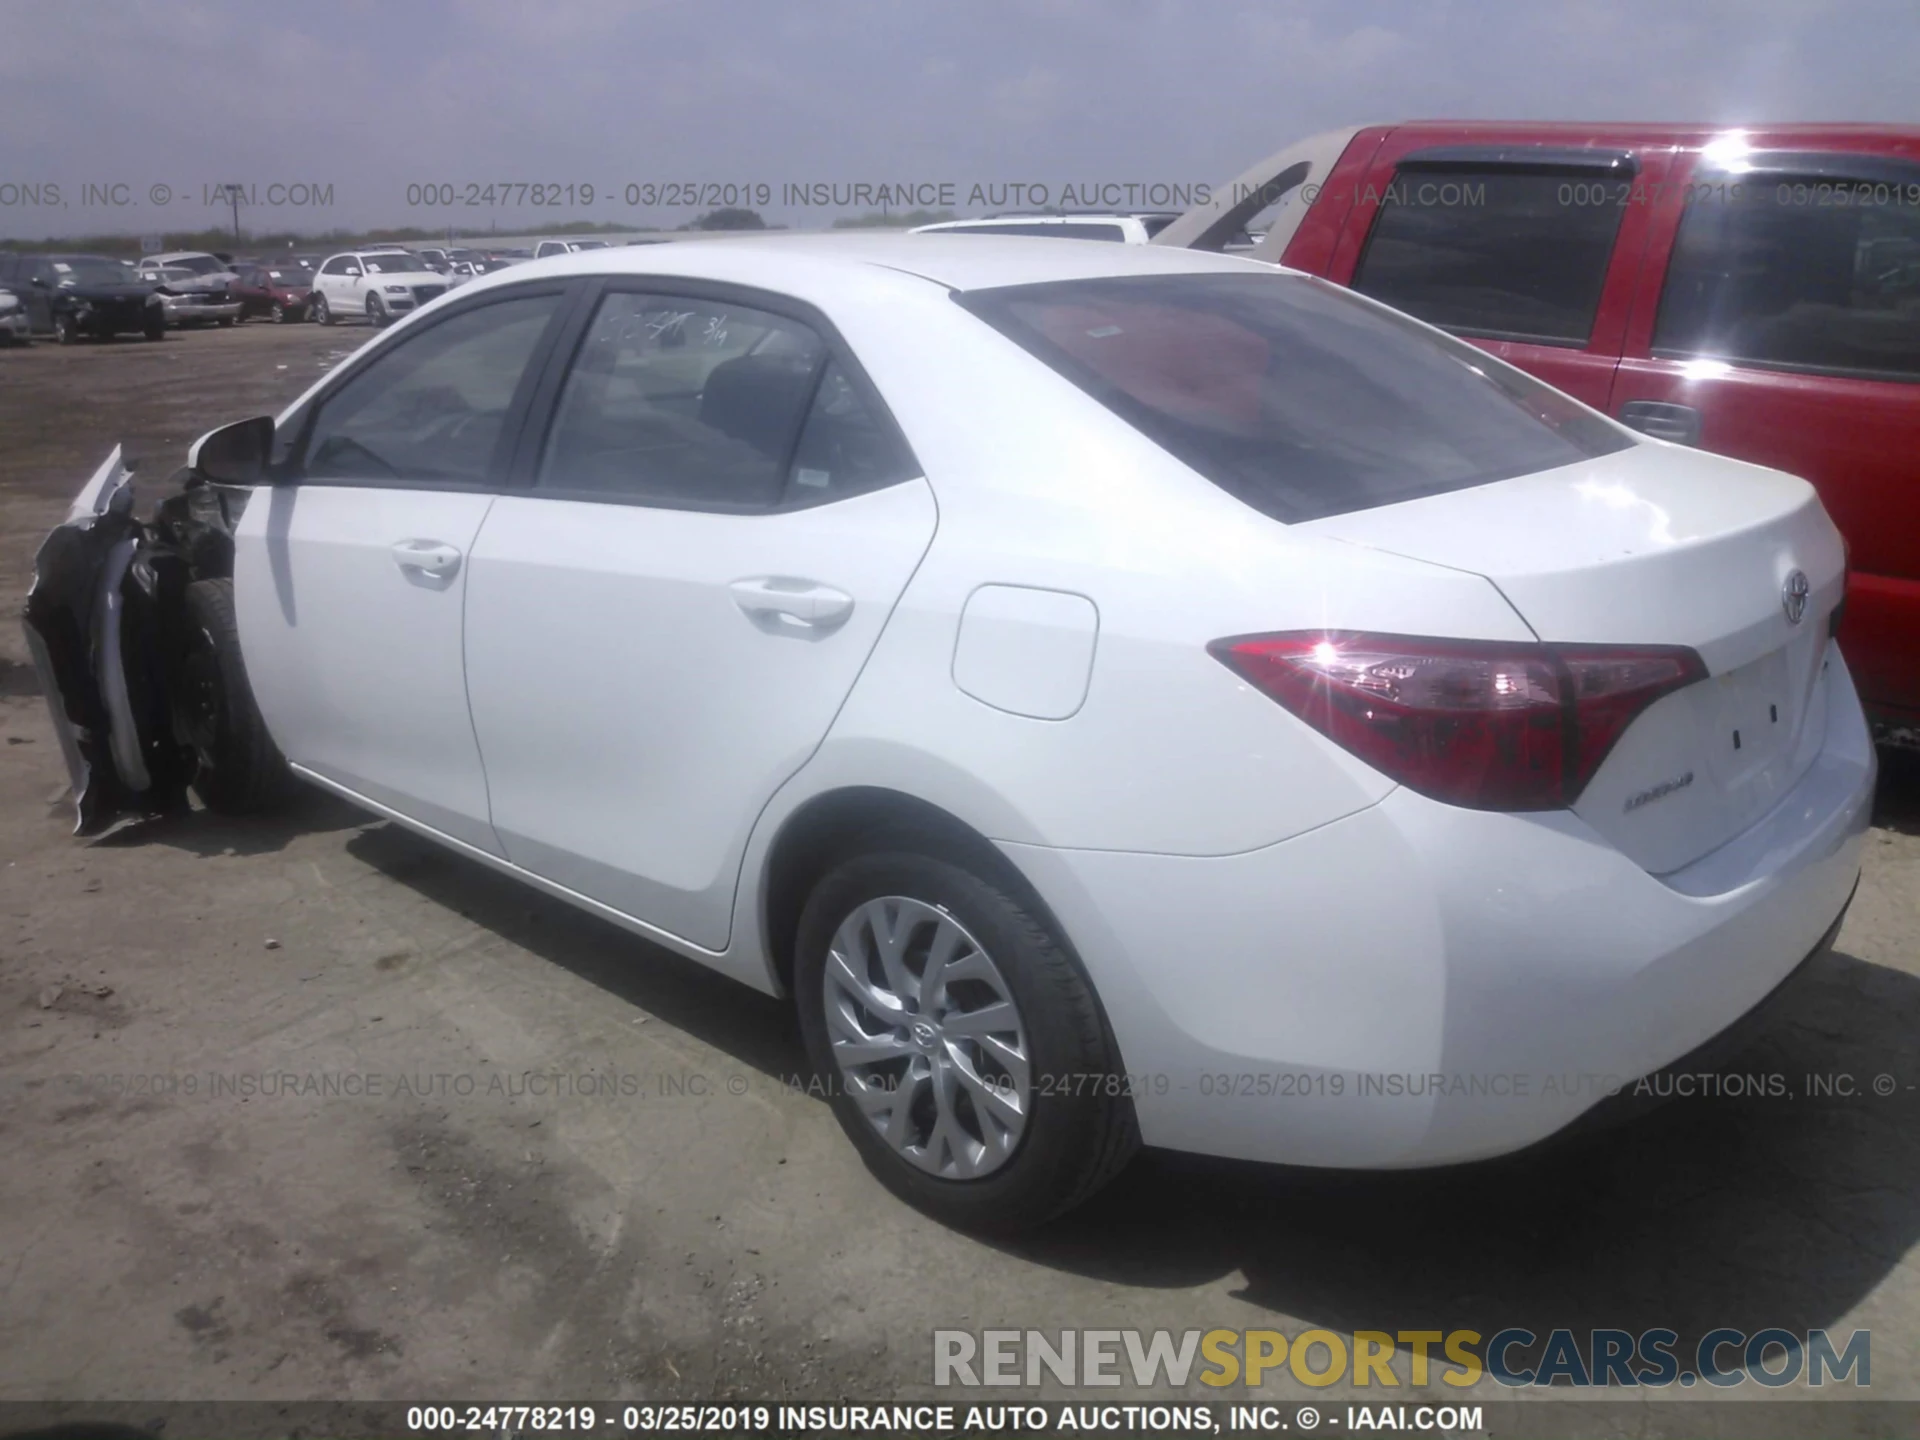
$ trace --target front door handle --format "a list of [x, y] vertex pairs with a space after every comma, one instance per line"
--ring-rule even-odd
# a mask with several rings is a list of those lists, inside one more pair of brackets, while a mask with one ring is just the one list
[[457, 571], [463, 554], [458, 548], [443, 542], [416, 539], [399, 542], [391, 548], [396, 562], [404, 572], [416, 573], [435, 579], [448, 579]]
[[849, 594], [809, 580], [777, 576], [764, 576], [734, 581], [729, 588], [737, 605], [756, 625], [769, 632], [817, 637], [838, 629], [851, 616], [855, 602]]

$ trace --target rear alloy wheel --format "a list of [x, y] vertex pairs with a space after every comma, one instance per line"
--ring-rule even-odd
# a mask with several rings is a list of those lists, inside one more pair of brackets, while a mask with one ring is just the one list
[[209, 809], [224, 814], [254, 813], [277, 808], [295, 793], [297, 782], [266, 728], [248, 684], [234, 609], [232, 579], [197, 580], [187, 586], [184, 600], [187, 635], [183, 669], [182, 719], [198, 762], [192, 787]]
[[80, 338], [80, 332], [72, 316], [62, 312], [54, 317], [54, 336], [57, 343], [64, 345], [73, 344]]
[[1007, 1234], [1034, 1227], [1079, 1203], [1117, 1174], [1138, 1144], [1131, 1106], [1091, 989], [1058, 940], [1024, 904], [962, 863], [942, 857], [940, 840], [905, 833], [875, 839], [871, 848], [828, 873], [806, 903], [797, 935], [795, 984], [810, 1061], [831, 1096], [836, 1116], [876, 1177], [899, 1195], [951, 1226]]
[[332, 325], [335, 320], [325, 296], [315, 296], [312, 302], [312, 315], [316, 323], [323, 325]]

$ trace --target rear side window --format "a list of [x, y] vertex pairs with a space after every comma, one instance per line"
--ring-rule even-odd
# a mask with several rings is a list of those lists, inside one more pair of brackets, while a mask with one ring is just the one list
[[1920, 379], [1920, 166], [1904, 179], [1883, 174], [1879, 179], [1758, 174], [1703, 176], [1688, 192], [1695, 198], [1682, 218], [1661, 299], [1653, 342], [1654, 354], [1709, 356], [1761, 366], [1816, 373], [1909, 381]]
[[1194, 469], [1265, 515], [1291, 522], [1358, 510], [1568, 465], [1632, 446], [1634, 437], [1564, 395], [1483, 353], [1317, 279], [1274, 274], [1186, 274], [1108, 278], [968, 292], [958, 302], [1039, 357]]
[[1402, 167], [1385, 192], [1352, 283], [1353, 288], [1437, 326], [1475, 336], [1561, 345], [1584, 345], [1590, 337], [1624, 207], [1612, 200], [1613, 188], [1584, 173], [1485, 166], [1478, 168]]
[[748, 512], [835, 499], [905, 478], [914, 472], [890, 425], [863, 396], [812, 328], [791, 318], [723, 301], [616, 291], [603, 299], [568, 373], [548, 435], [537, 484], [546, 489], [588, 498], [606, 497], [670, 507]]

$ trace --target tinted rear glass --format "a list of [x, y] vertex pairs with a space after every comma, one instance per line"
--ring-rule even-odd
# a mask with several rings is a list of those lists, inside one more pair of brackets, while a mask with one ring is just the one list
[[1428, 322], [1463, 334], [1571, 346], [1588, 343], [1625, 206], [1619, 198], [1621, 184], [1582, 172], [1540, 172], [1495, 166], [1482, 168], [1402, 168], [1388, 186], [1353, 280], [1353, 288]]
[[1189, 274], [1106, 278], [967, 292], [956, 297], [962, 305], [1067, 377], [1191, 467], [1262, 513], [1289, 522], [1359, 510], [1573, 464], [1637, 444], [1632, 436], [1571, 399], [1481, 351], [1318, 279], [1282, 275]]

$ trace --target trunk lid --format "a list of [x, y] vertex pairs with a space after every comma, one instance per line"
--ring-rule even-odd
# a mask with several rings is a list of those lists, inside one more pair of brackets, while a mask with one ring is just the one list
[[1301, 530], [1482, 575], [1492, 582], [1544, 643], [1690, 646], [1702, 656], [1711, 677], [1655, 702], [1629, 727], [1573, 808], [1603, 836], [1654, 874], [1677, 870], [1739, 834], [1773, 807], [1819, 754], [1826, 722], [1820, 677], [1827, 660], [1831, 617], [1845, 590], [1844, 544], [1809, 484], [1785, 474], [1675, 446], [1650, 442], [1562, 469], [1301, 524]]

